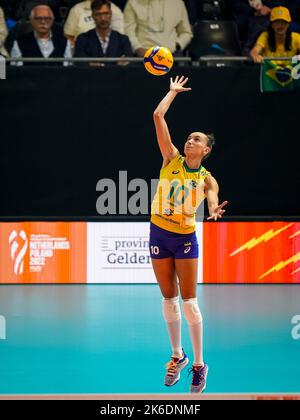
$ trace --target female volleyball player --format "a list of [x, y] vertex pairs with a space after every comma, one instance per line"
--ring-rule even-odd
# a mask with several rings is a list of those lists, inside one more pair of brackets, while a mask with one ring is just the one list
[[181, 312], [179, 304], [179, 287], [182, 300], [182, 309], [188, 324], [194, 355], [193, 367], [189, 371], [193, 373], [191, 388], [191, 392], [202, 392], [206, 385], [206, 379], [208, 368], [203, 359], [203, 345], [202, 318], [196, 297], [198, 258], [198, 244], [195, 232], [196, 225], [195, 218], [196, 211], [203, 199], [207, 197], [210, 216], [207, 218], [215, 220], [222, 217], [226, 201], [218, 205], [218, 184], [211, 174], [202, 165], [202, 161], [210, 154], [214, 141], [213, 135], [208, 135], [201, 132], [194, 132], [188, 136], [184, 149], [185, 158], [182, 156], [172, 142], [166, 121], [164, 117], [178, 93], [191, 91], [185, 86], [189, 78], [176, 76], [175, 80], [171, 79], [169, 92], [160, 103], [154, 113], [154, 120], [159, 147], [163, 158], [163, 162], [157, 191], [152, 203], [150, 233], [150, 240], [149, 244], [153, 268], [163, 296], [163, 315], [167, 324], [172, 350], [171, 360], [167, 365], [167, 372], [165, 378], [165, 385], [170, 386], [174, 385], [180, 378], [180, 372], [188, 363], [188, 359], [182, 347], [181, 340]]

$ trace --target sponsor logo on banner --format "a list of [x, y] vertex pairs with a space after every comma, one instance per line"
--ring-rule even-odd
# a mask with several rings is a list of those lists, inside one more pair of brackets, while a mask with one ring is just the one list
[[0, 283], [86, 283], [86, 223], [70, 223], [58, 222], [54, 223], [34, 222], [26, 222], [22, 223], [0, 223]]
[[116, 266], [121, 266], [125, 269], [131, 269], [135, 265], [144, 265], [148, 268], [151, 268], [151, 261], [149, 251], [149, 240], [147, 237], [137, 236], [139, 235], [126, 238], [122, 236], [102, 236], [101, 247], [103, 258], [103, 264], [102, 268], [112, 268]]
[[[11, 258], [14, 265], [14, 274], [19, 275], [24, 273], [24, 259], [27, 251], [29, 248], [29, 272], [41, 272], [46, 265], [48, 259], [54, 258], [54, 253], [63, 250], [70, 250], [70, 242], [65, 238], [54, 238], [47, 234], [31, 234], [28, 241], [27, 236], [23, 229], [19, 234], [14, 229], [9, 236], [9, 241], [11, 253]], [[23, 239], [23, 244], [19, 243], [19, 238]]]
[[[63, 250], [70, 250], [70, 242], [65, 238], [54, 238], [49, 235], [42, 234], [38, 235], [31, 234], [28, 241], [27, 236], [23, 229], [19, 234], [14, 229], [9, 236], [10, 252], [14, 267], [14, 274], [19, 275], [24, 273], [24, 259], [27, 251], [29, 248], [29, 272], [41, 272], [46, 265], [47, 259], [54, 258], [54, 253]], [[19, 238], [23, 239], [23, 244], [19, 243]]]
[[[19, 234], [16, 230], [13, 230], [9, 236], [10, 254], [12, 260], [14, 265], [14, 274], [19, 275], [17, 274], [22, 274], [24, 270], [24, 259], [28, 246], [28, 241], [26, 233], [22, 230]], [[20, 237], [23, 241], [23, 244], [21, 244], [17, 241]]]
[[87, 281], [93, 283], [152, 283], [156, 282], [151, 265], [151, 260], [149, 250], [149, 223], [88, 223], [88, 264]]
[[[87, 241], [88, 245], [87, 281], [91, 283], [157, 283], [152, 267], [149, 246], [149, 223], [88, 223], [88, 237]], [[200, 256], [202, 252], [202, 222], [197, 225]], [[199, 271], [199, 282], [202, 282], [202, 268]], [[186, 252], [190, 252], [190, 247], [188, 247]]]

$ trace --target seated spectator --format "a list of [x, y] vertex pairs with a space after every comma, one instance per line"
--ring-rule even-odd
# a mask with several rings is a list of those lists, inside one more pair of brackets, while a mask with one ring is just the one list
[[[265, 57], [292, 57], [300, 53], [300, 34], [291, 31], [290, 28], [291, 18], [289, 10], [284, 7], [277, 7], [272, 9], [270, 17], [270, 23], [267, 31], [262, 33], [257, 40], [255, 45], [250, 54], [254, 62], [258, 63], [262, 63]], [[278, 65], [286, 63], [284, 62], [276, 61]]]
[[242, 52], [244, 55], [248, 55], [256, 40], [260, 33], [266, 30], [268, 26], [271, 9], [275, 7], [285, 5], [285, 0], [228, 0], [228, 7], [237, 23], [239, 31], [239, 34], [242, 45]]
[[[12, 58], [28, 57], [61, 58], [63, 57], [68, 58], [72, 57], [70, 43], [64, 36], [62, 30], [54, 30], [53, 26], [54, 22], [54, 14], [49, 6], [40, 5], [42, 6], [37, 6], [31, 11], [30, 20], [33, 30], [33, 31], [22, 36], [15, 41], [11, 53]], [[22, 62], [18, 62], [18, 65], [22, 65]]]
[[[79, 34], [83, 33], [95, 28], [95, 23], [92, 17], [91, 4], [93, 0], [89, 0], [78, 3], [74, 6], [70, 11], [64, 27], [64, 32], [66, 37], [74, 44], [76, 39]], [[112, 15], [111, 24], [111, 29], [112, 29], [124, 35], [124, 26], [123, 13], [112, 1], [111, 6]]]
[[[74, 57], [129, 57], [133, 55], [130, 43], [127, 36], [111, 29], [111, 17], [112, 19], [111, 2], [108, 0], [94, 0], [91, 5], [92, 15], [96, 28], [89, 31], [78, 36], [75, 46], [75, 50]], [[98, 63], [99, 67], [104, 64]], [[97, 63], [92, 63], [96, 65]]]
[[60, 0], [23, 0], [19, 1], [15, 0], [10, 0], [6, 8], [8, 15], [10, 19], [7, 23], [11, 26], [6, 42], [6, 48], [9, 53], [11, 52], [15, 40], [17, 40], [21, 36], [32, 31], [32, 27], [30, 21], [30, 14], [33, 8], [39, 5], [45, 5], [50, 7], [54, 14], [56, 19], [59, 15], [59, 10]]
[[4, 14], [2, 9], [0, 6], [0, 54], [4, 56], [7, 56], [7, 53], [4, 46], [4, 43], [8, 34], [6, 25], [5, 20]]
[[144, 56], [147, 49], [155, 45], [159, 45], [167, 47], [177, 55], [182, 55], [182, 52], [190, 42], [192, 38], [192, 33], [186, 8], [182, 0], [170, 0], [150, 1], [146, 2], [142, 0], [128, 0], [124, 10], [125, 33], [128, 36], [134, 51], [137, 56]]

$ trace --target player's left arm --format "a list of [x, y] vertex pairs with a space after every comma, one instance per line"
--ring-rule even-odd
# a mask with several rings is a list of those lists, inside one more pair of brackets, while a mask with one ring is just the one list
[[207, 197], [209, 213], [209, 218], [208, 216], [207, 220], [215, 220], [215, 221], [222, 217], [226, 210], [222, 209], [227, 205], [228, 201], [224, 201], [223, 203], [219, 205], [219, 197], [218, 199], [219, 188], [218, 184], [215, 178], [210, 174], [209, 173], [205, 179], [205, 193]]

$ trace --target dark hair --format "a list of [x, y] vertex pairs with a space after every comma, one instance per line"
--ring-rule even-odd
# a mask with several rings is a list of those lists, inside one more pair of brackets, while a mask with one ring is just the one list
[[202, 160], [204, 160], [208, 158], [210, 156], [212, 149], [215, 144], [215, 137], [213, 133], [208, 134], [204, 133], [207, 139], [207, 145], [211, 150]]
[[[276, 51], [276, 47], [275, 32], [273, 28], [271, 23], [270, 23], [267, 29], [268, 35], [268, 41], [269, 47], [272, 52], [274, 52]], [[289, 26], [289, 28], [287, 30], [285, 40], [285, 50], [287, 51], [291, 51], [292, 47], [292, 33]]]
[[109, 0], [93, 0], [91, 4], [91, 8], [92, 12], [96, 11], [97, 10], [103, 6], [106, 5], [111, 9], [111, 1]]

